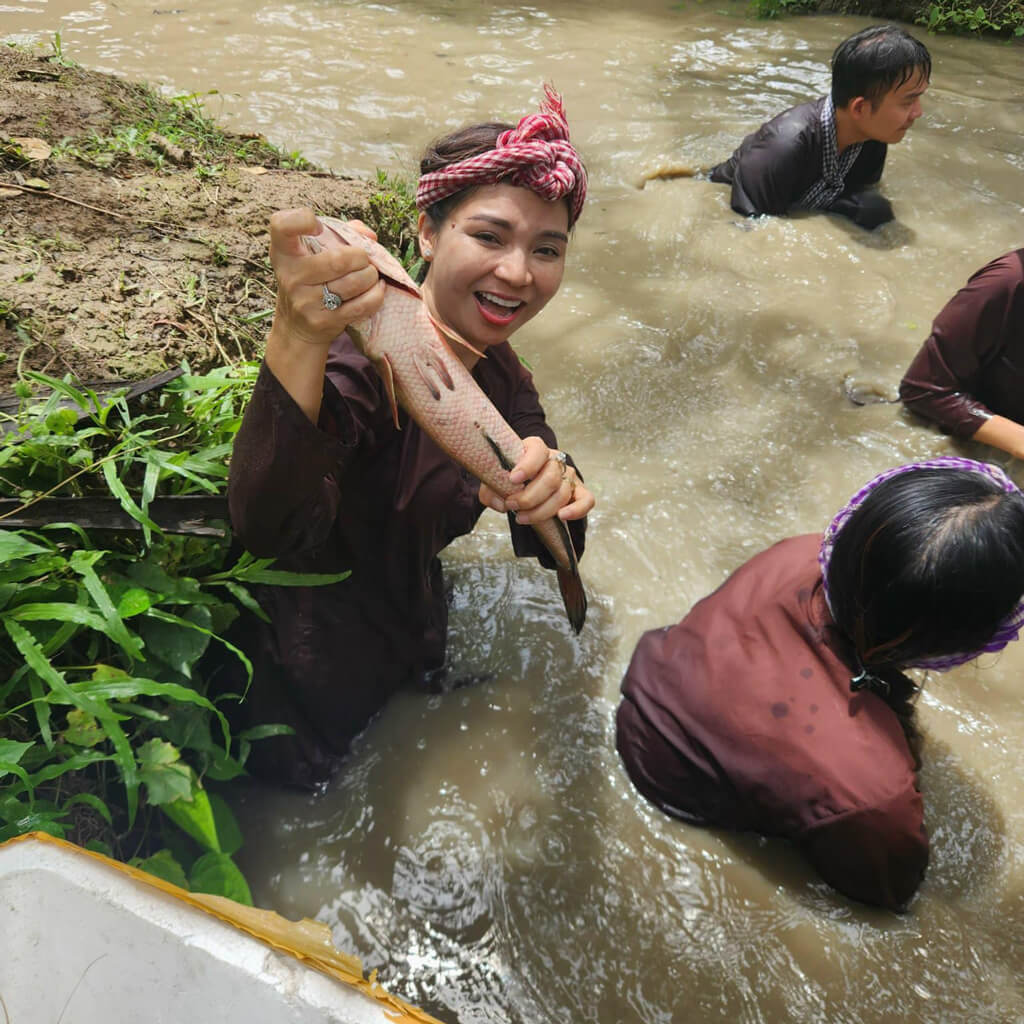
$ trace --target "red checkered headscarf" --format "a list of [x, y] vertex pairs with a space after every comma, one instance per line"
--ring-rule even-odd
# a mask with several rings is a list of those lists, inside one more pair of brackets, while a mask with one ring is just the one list
[[419, 180], [416, 197], [417, 208], [423, 210], [468, 187], [500, 183], [529, 188], [545, 200], [554, 201], [569, 196], [570, 210], [569, 227], [575, 223], [583, 207], [587, 186], [587, 174], [581, 159], [569, 140], [569, 131], [561, 97], [550, 85], [545, 85], [545, 98], [538, 113], [522, 118], [517, 125], [498, 136], [494, 149], [451, 164], [439, 170], [424, 174]]

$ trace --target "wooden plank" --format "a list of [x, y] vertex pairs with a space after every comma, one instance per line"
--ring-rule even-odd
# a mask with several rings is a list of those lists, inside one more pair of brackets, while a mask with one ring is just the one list
[[[141, 531], [141, 525], [126, 512], [115, 497], [76, 497], [72, 498], [45, 498], [28, 505], [18, 499], [0, 499], [0, 528], [37, 528], [55, 523], [72, 522], [88, 530]], [[155, 498], [149, 505], [148, 514], [166, 533], [224, 537], [229, 518], [226, 496], [188, 495]]]

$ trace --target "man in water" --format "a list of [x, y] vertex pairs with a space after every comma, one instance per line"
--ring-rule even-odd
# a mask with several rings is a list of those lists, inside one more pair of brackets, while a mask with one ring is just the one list
[[881, 177], [888, 144], [898, 143], [922, 112], [921, 98], [929, 86], [932, 60], [926, 47], [898, 26], [884, 25], [869, 27], [843, 41], [833, 53], [831, 94], [783, 112], [746, 137], [729, 160], [711, 169], [710, 180], [731, 185], [731, 207], [745, 217], [763, 214], [783, 215], [794, 210], [824, 210], [846, 216], [869, 230], [894, 218], [890, 202], [871, 189]]

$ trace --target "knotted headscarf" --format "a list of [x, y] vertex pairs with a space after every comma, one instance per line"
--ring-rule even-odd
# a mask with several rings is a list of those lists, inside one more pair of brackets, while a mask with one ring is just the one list
[[561, 97], [551, 86], [545, 85], [545, 98], [538, 113], [522, 118], [514, 128], [505, 131], [498, 137], [494, 149], [423, 175], [419, 180], [416, 197], [417, 208], [422, 210], [468, 187], [500, 183], [528, 188], [545, 200], [554, 201], [568, 196], [570, 200], [570, 227], [575, 223], [583, 207], [587, 188], [587, 174], [581, 159], [569, 140], [569, 130]]

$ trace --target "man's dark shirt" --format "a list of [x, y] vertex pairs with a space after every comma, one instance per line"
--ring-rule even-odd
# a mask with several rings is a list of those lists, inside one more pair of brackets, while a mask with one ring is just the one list
[[[731, 207], [744, 216], [787, 214], [797, 208], [798, 202], [822, 176], [825, 144], [820, 114], [826, 97], [817, 100], [794, 107], [780, 114], [746, 137], [731, 157], [711, 170], [711, 181], [732, 185]], [[845, 178], [843, 192], [827, 209], [849, 217], [862, 226], [871, 228], [892, 218], [891, 206], [881, 196], [871, 195], [868, 201], [859, 194], [880, 180], [887, 152], [886, 144], [870, 140], [863, 143], [861, 151]]]

